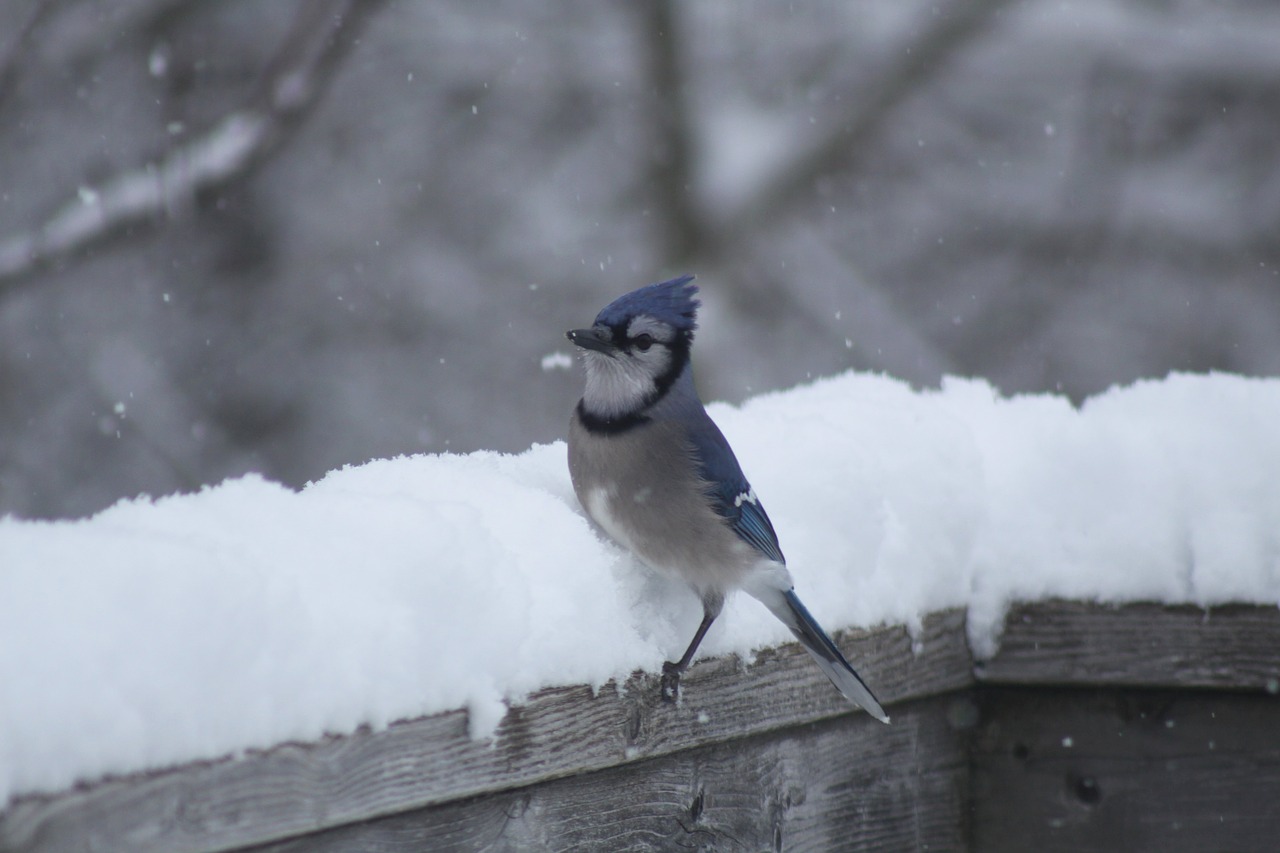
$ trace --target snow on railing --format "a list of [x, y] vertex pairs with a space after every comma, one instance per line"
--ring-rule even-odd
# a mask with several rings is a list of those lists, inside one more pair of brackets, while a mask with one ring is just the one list
[[[189, 495], [125, 501], [87, 520], [55, 523], [0, 519], [0, 803], [10, 802], [0, 846], [48, 824], [49, 814], [78, 814], [76, 826], [128, 823], [129, 808], [66, 805], [134, 798], [204, 774], [241, 780], [226, 791], [238, 815], [253, 812], [244, 790], [267, 812], [292, 815], [267, 835], [229, 835], [245, 844], [479, 794], [478, 777], [504, 790], [836, 718], [855, 720], [814, 668], [764, 665], [792, 655], [784, 629], [748, 598], [733, 599], [707, 639], [703, 672], [726, 673], [722, 688], [677, 710], [653, 707], [645, 679], [683, 642], [699, 615], [694, 596], [655, 577], [593, 531], [571, 496], [561, 443], [510, 456], [486, 453], [385, 460], [334, 472], [299, 492], [249, 476]], [[1059, 668], [1093, 632], [1040, 637], [1045, 662], [1025, 650], [1012, 657], [1001, 631], [1008, 602], [1054, 598], [1208, 605], [1237, 601], [1274, 606], [1280, 593], [1280, 381], [1180, 375], [1107, 392], [1078, 408], [1055, 396], [1001, 398], [983, 382], [950, 380], [940, 390], [918, 392], [888, 378], [850, 374], [714, 411], [775, 523], [801, 593], [827, 627], [885, 625], [852, 644], [851, 659], [883, 699], [899, 704], [971, 690], [970, 651], [989, 662], [978, 681], [999, 680], [1017, 660], [1033, 662], [1013, 682], [1074, 683]], [[1155, 635], [1134, 655], [1127, 685], [1263, 687], [1280, 682], [1271, 653], [1221, 662], [1200, 653], [1164, 660], [1165, 635]], [[207, 823], [191, 814], [209, 807], [208, 825], [240, 825], [205, 799], [174, 794], [155, 807], [182, 809], [133, 824], [127, 836], [167, 826], [156, 849], [177, 849], [171, 832]], [[254, 787], [259, 767], [324, 763], [369, 749], [357, 775], [308, 775], [270, 792]], [[418, 781], [391, 798], [374, 784], [347, 809], [332, 798], [354, 779], [380, 773]], [[594, 748], [586, 728], [555, 728], [575, 714], [621, 726]], [[383, 745], [416, 742], [418, 730], [429, 732], [404, 762], [390, 761]], [[1088, 661], [1129, 660], [1119, 646], [1088, 650]], [[1161, 673], [1205, 671], [1188, 681]], [[455, 769], [474, 759], [479, 777]], [[526, 727], [546, 707], [543, 729]], [[1192, 637], [1213, 631], [1213, 616]], [[1155, 665], [1154, 682], [1137, 671]]]

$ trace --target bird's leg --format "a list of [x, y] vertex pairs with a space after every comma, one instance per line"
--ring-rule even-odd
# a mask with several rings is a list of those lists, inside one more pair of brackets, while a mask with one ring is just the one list
[[720, 611], [720, 606], [710, 606], [704, 601], [704, 616], [689, 645], [680, 660], [676, 662], [664, 662], [661, 683], [661, 697], [663, 701], [673, 703], [678, 700], [681, 674], [686, 670], [708, 630]]

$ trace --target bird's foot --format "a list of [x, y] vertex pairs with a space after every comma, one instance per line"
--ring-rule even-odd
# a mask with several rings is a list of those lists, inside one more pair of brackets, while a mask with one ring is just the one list
[[664, 702], [676, 704], [679, 697], [681, 675], [683, 670], [678, 664], [669, 661], [663, 663], [663, 671], [661, 679], [661, 697]]

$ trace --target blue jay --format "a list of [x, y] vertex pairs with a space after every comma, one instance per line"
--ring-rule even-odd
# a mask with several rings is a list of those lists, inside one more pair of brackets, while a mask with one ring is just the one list
[[566, 337], [582, 351], [586, 376], [585, 392], [572, 415], [568, 443], [569, 469], [575, 493], [590, 517], [612, 538], [652, 568], [687, 582], [702, 600], [703, 618], [681, 660], [663, 663], [662, 697], [673, 702], [678, 695], [680, 678], [731, 591], [741, 588], [760, 601], [791, 630], [842, 694], [884, 723], [890, 720], [869, 689], [797, 597], [772, 524], [721, 431], [709, 417], [695, 389], [691, 365], [691, 348], [699, 303], [691, 275], [637, 289], [613, 301], [598, 314], [591, 328], [568, 331]]

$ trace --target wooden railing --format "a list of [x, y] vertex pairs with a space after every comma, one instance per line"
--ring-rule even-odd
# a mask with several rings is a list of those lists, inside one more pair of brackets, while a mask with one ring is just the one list
[[306, 744], [284, 744], [260, 753], [110, 780], [54, 796], [21, 798], [0, 815], [0, 851], [185, 851], [660, 850], [1272, 850], [1280, 837], [1280, 615], [1275, 607], [1103, 606], [1060, 601], [1022, 605], [1011, 610], [999, 652], [990, 661], [973, 661], [960, 610], [933, 614], [913, 639], [901, 626], [841, 634], [838, 640], [884, 701], [894, 720], [886, 727], [846, 704], [796, 644], [761, 653], [749, 667], [735, 658], [704, 660], [686, 674], [680, 706], [660, 703], [655, 677], [639, 675], [594, 694], [586, 687], [551, 688], [510, 709], [492, 741], [470, 738], [464, 710]]

